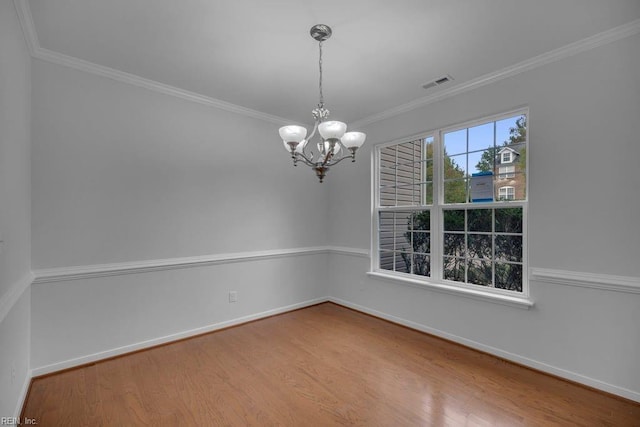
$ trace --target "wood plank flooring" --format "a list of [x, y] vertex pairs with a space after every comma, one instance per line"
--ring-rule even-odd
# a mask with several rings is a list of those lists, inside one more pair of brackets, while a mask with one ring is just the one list
[[330, 303], [315, 306], [41, 378], [34, 379], [22, 415], [36, 420], [39, 426], [241, 426], [248, 425], [321, 426], [344, 425], [382, 426], [568, 426], [640, 426], [640, 405], [530, 370], [479, 352]]

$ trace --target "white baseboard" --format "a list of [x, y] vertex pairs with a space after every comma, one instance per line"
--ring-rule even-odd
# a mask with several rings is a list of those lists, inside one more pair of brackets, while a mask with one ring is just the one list
[[181, 332], [112, 349], [40, 367], [33, 368], [31, 375], [35, 377], [71, 368], [117, 356], [183, 339], [252, 321], [329, 301], [328, 296], [314, 299], [245, 316], [209, 325]]
[[569, 380], [635, 401], [640, 403], [640, 393], [636, 391], [613, 385], [598, 380], [525, 357], [458, 336], [408, 320], [391, 315], [337, 298], [329, 297], [328, 301], [368, 314], [420, 331], [496, 356], [525, 366]]
[[33, 375], [31, 370], [28, 370], [22, 388], [20, 392], [19, 397], [16, 408], [14, 412], [14, 417], [16, 418], [20, 417], [24, 404], [26, 400], [29, 389]]

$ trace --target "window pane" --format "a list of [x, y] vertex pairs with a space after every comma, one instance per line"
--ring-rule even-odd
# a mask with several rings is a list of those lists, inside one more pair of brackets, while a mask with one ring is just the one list
[[495, 263], [495, 287], [498, 288], [522, 292], [522, 265], [514, 264]]
[[394, 145], [385, 147], [380, 150], [380, 167], [393, 167], [396, 162], [396, 147], [397, 146]]
[[468, 219], [468, 231], [485, 232], [492, 232], [492, 209], [471, 209], [467, 211]]
[[508, 146], [516, 152], [516, 156], [514, 160], [513, 164], [517, 166], [519, 171], [524, 171], [526, 168], [526, 158], [527, 154], [526, 145], [527, 144], [522, 143], [510, 145]]
[[401, 253], [395, 252], [395, 271], [406, 273], [411, 273], [411, 260], [412, 262], [411, 254], [405, 253]]
[[495, 210], [495, 232], [516, 233], [522, 233], [522, 208], [503, 208]]
[[432, 137], [429, 137], [425, 138], [424, 142], [425, 146], [425, 152], [423, 157], [427, 159], [432, 159], [433, 157], [433, 149], [434, 137], [430, 136]]
[[394, 213], [392, 212], [379, 212], [379, 229], [382, 230], [392, 230], [394, 222]]
[[380, 200], [380, 206], [395, 206], [396, 202], [396, 189], [393, 187], [381, 187], [379, 196]]
[[467, 154], [445, 157], [445, 179], [451, 179], [462, 178], [466, 177], [467, 165]]
[[506, 185], [514, 189], [510, 190], [512, 198], [509, 200], [522, 200], [526, 199], [526, 177], [523, 173], [517, 172], [506, 175], [510, 177], [500, 180], [498, 185], [501, 187]]
[[489, 123], [469, 128], [469, 138], [468, 151], [473, 151], [482, 150], [493, 147], [494, 143], [494, 122]]
[[397, 193], [396, 198], [396, 206], [411, 206], [415, 204], [414, 200], [418, 198], [414, 193], [416, 189], [413, 185], [407, 185], [396, 188]]
[[403, 185], [412, 184], [415, 182], [421, 182], [421, 163], [409, 163], [407, 164], [398, 165], [397, 170], [397, 185]]
[[491, 261], [479, 260], [469, 260], [468, 266], [467, 279], [469, 283], [487, 286], [492, 284], [492, 265]]
[[412, 216], [412, 224], [413, 222], [412, 228], [415, 230], [430, 230], [430, 211], [428, 210], [418, 212], [414, 212]]
[[469, 164], [472, 173], [487, 172], [493, 172], [495, 175], [496, 159], [496, 149], [490, 149], [480, 152], [474, 153], [470, 155]]
[[394, 260], [394, 256], [393, 252], [389, 252], [381, 251], [379, 255], [380, 267], [381, 269], [394, 271], [394, 266], [393, 264]]
[[445, 155], [453, 155], [467, 152], [466, 129], [462, 129], [457, 131], [445, 133], [444, 136], [444, 151]]
[[397, 149], [397, 163], [402, 164], [409, 163], [419, 160], [419, 154], [417, 160], [416, 158], [416, 145], [414, 141], [410, 142], [403, 143], [396, 145]]
[[431, 199], [427, 200], [427, 184], [415, 184], [413, 187], [413, 205], [415, 206], [422, 205], [431, 204]]
[[465, 260], [461, 258], [444, 257], [443, 268], [443, 278], [447, 280], [451, 280], [455, 281], [464, 282], [465, 280]]
[[382, 229], [379, 233], [379, 248], [383, 250], [393, 250], [394, 248], [394, 242], [393, 231], [382, 231]]
[[467, 180], [457, 180], [455, 181], [446, 181], [444, 184], [444, 195], [445, 203], [464, 203], [468, 201], [467, 194]]
[[430, 276], [430, 256], [421, 254], [413, 254], [413, 274], [424, 276]]
[[394, 212], [379, 212], [379, 245], [380, 249], [384, 249], [393, 250], [394, 246], [394, 242], [393, 238], [394, 234]]
[[467, 248], [468, 256], [475, 258], [481, 258], [492, 259], [492, 236], [490, 235], [468, 234], [468, 244]]
[[465, 252], [465, 234], [460, 234], [444, 233], [444, 239], [443, 246], [445, 255], [460, 256], [464, 256]]
[[420, 184], [421, 189], [423, 197], [421, 204], [430, 205], [428, 204], [433, 204], [433, 184], [431, 183], [428, 183], [424, 184]]
[[492, 155], [491, 151], [477, 151], [479, 152], [468, 153], [468, 164], [469, 174], [476, 174], [482, 172], [494, 172], [493, 164]]
[[526, 138], [526, 116], [522, 115], [517, 115], [496, 122], [496, 146], [506, 145], [525, 142]]
[[400, 230], [403, 232], [412, 228], [413, 220], [412, 221], [413, 216], [413, 212], [407, 211], [399, 211], [395, 213], [395, 224], [396, 230]]
[[449, 231], [465, 231], [465, 210], [444, 210], [444, 230]]
[[495, 256], [496, 260], [522, 262], [522, 236], [501, 235], [497, 235], [495, 239]]
[[413, 248], [413, 252], [422, 253], [427, 254], [431, 252], [431, 248], [430, 244], [431, 240], [430, 237], [431, 237], [429, 232], [413, 232], [413, 237], [412, 235], [413, 240], [412, 244]]

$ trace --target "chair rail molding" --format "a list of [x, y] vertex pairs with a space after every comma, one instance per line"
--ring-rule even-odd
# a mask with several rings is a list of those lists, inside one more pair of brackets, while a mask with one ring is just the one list
[[243, 252], [163, 259], [78, 266], [50, 268], [34, 270], [34, 277], [33, 284], [37, 284], [64, 281], [128, 274], [133, 274], [182, 268], [198, 267], [237, 262], [243, 262], [319, 254], [326, 254], [330, 252], [329, 248], [325, 246], [315, 247], [291, 248], [259, 251]]
[[604, 290], [637, 294], [640, 294], [640, 277], [635, 277], [610, 275], [550, 269], [536, 268], [530, 268], [530, 280], [553, 284]]

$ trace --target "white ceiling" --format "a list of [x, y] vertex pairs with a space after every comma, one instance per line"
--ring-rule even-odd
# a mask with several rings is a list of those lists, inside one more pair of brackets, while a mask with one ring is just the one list
[[[324, 85], [325, 101], [334, 118], [350, 122], [365, 118], [460, 84], [640, 18], [640, 0], [332, 0], [52, 0], [28, 0], [39, 44], [43, 48], [254, 110], [304, 123], [312, 122], [310, 111], [318, 101], [318, 46], [308, 33], [312, 24], [323, 23], [333, 27], [333, 37], [324, 44]], [[453, 76], [454, 82], [426, 91], [421, 85], [445, 74]]]

